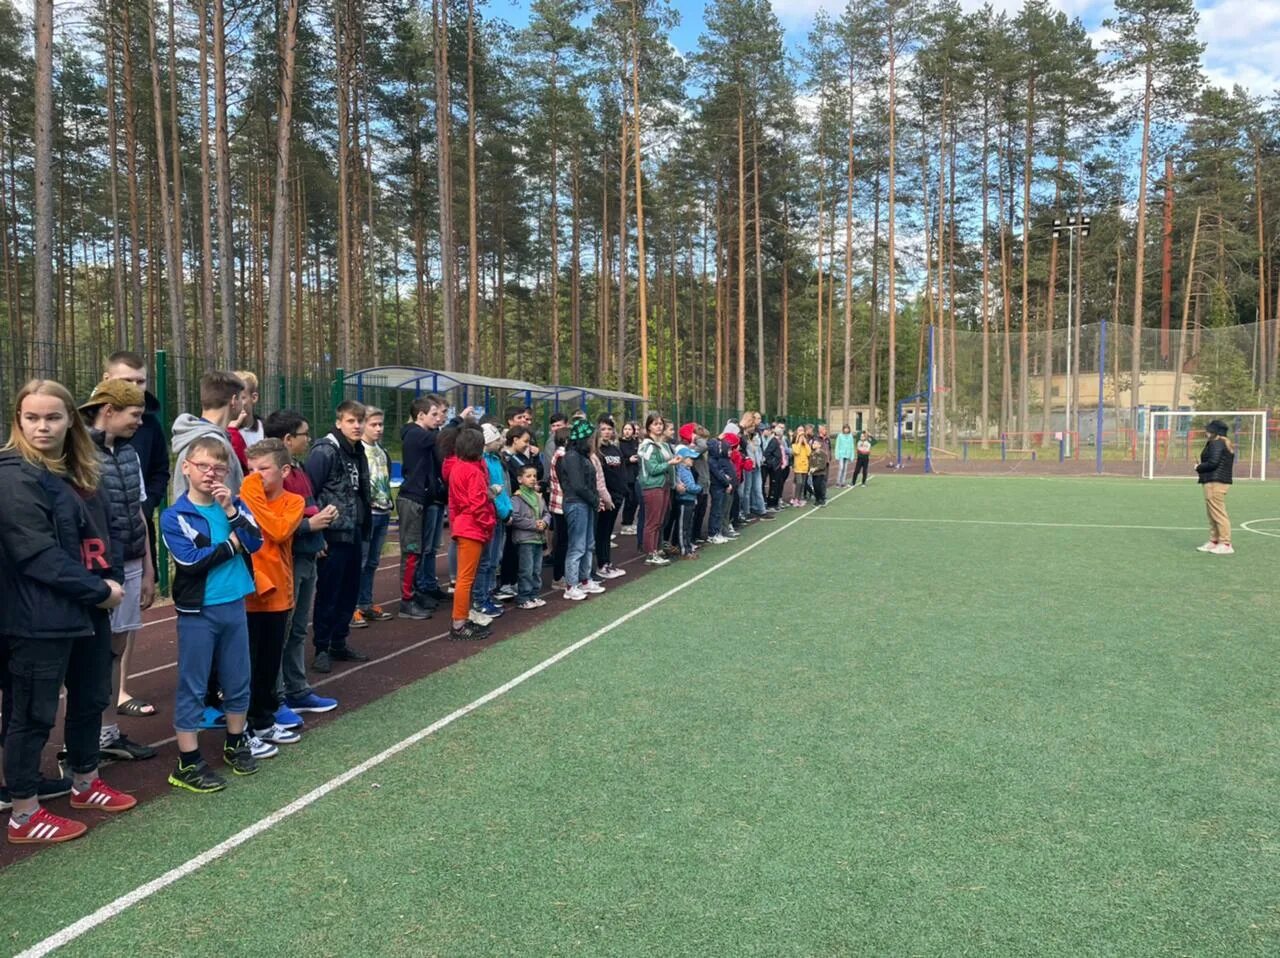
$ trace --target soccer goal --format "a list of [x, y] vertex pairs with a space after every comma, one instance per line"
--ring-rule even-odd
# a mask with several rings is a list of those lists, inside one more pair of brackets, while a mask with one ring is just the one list
[[1168, 478], [1196, 478], [1195, 468], [1206, 440], [1206, 426], [1214, 419], [1225, 421], [1235, 448], [1234, 480], [1266, 480], [1268, 423], [1266, 410], [1192, 411], [1151, 410], [1147, 412], [1144, 437], [1143, 477], [1151, 479]]

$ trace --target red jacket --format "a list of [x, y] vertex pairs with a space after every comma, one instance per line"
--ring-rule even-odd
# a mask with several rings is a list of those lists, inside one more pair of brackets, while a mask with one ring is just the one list
[[452, 457], [443, 464], [447, 467], [448, 495], [448, 508], [451, 537], [464, 538], [481, 542], [488, 542], [496, 524], [496, 512], [489, 494], [488, 472], [483, 461], [469, 462]]

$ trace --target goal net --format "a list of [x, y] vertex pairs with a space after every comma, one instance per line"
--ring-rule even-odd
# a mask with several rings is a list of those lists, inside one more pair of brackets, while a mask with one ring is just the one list
[[1225, 422], [1229, 430], [1228, 435], [1235, 447], [1234, 480], [1266, 480], [1268, 423], [1266, 411], [1260, 410], [1246, 410], [1178, 412], [1166, 410], [1147, 411], [1143, 440], [1143, 476], [1150, 479], [1167, 478], [1197, 478], [1195, 468], [1206, 441], [1206, 429], [1209, 422], [1216, 419]]

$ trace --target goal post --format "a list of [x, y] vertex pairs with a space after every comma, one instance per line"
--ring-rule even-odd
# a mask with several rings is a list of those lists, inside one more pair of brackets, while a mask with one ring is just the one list
[[1195, 467], [1206, 439], [1205, 431], [1209, 422], [1216, 419], [1227, 423], [1229, 437], [1235, 446], [1234, 480], [1266, 480], [1268, 453], [1268, 416], [1266, 410], [1185, 411], [1163, 410], [1147, 410], [1143, 442], [1143, 477], [1149, 479], [1197, 477]]

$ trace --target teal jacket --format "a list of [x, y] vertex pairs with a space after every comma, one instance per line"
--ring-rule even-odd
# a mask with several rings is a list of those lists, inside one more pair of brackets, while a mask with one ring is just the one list
[[836, 437], [835, 452], [836, 459], [852, 459], [854, 456], [854, 447], [855, 443], [853, 434], [840, 432]]

